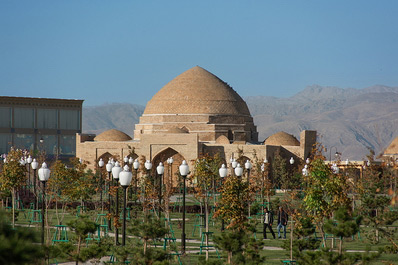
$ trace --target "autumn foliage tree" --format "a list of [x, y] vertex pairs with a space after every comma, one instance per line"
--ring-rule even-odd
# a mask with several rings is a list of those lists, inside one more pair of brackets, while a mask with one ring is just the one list
[[27, 179], [26, 174], [26, 168], [20, 164], [20, 160], [23, 155], [23, 150], [11, 148], [10, 152], [8, 154], [6, 159], [6, 163], [3, 164], [3, 168], [0, 177], [0, 187], [1, 191], [6, 192], [10, 192], [12, 199], [12, 222], [13, 228], [15, 225], [15, 200], [16, 192], [19, 188], [25, 184]]

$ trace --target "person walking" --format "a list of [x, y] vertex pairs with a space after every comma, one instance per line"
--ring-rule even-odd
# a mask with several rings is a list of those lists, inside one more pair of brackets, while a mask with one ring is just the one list
[[283, 228], [284, 237], [282, 238], [286, 239], [286, 228], [288, 221], [288, 215], [281, 206], [280, 208], [279, 206], [278, 217], [277, 222], [278, 222], [277, 226], [278, 238], [281, 238], [280, 231], [281, 228]]
[[274, 239], [276, 238], [275, 235], [275, 234], [272, 228], [273, 220], [273, 215], [271, 211], [268, 211], [268, 210], [267, 206], [264, 210], [264, 218], [263, 231], [263, 235], [264, 239], [267, 239], [266, 231], [267, 227], [268, 227]]

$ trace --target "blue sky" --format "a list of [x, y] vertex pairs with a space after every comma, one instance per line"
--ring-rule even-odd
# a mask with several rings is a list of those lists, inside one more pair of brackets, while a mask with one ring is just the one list
[[117, 102], [144, 104], [161, 88], [174, 77], [196, 65], [203, 67], [227, 82], [243, 97], [259, 95], [281, 97], [289, 97], [302, 90], [308, 85], [316, 84], [328, 86], [363, 88], [378, 84], [398, 87], [398, 1], [319, 1], [286, 1], [282, 0], [240, 1], [225, 0], [199, 1], [52, 1], [26, 1], [1, 0], [0, 8], [0, 96], [16, 96], [85, 99], [85, 106]]

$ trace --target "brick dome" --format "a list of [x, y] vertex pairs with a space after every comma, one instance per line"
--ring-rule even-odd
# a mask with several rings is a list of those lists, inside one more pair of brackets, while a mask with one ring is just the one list
[[153, 96], [147, 104], [143, 115], [150, 114], [204, 114], [241, 115], [250, 116], [249, 110], [246, 104], [242, 98], [226, 83], [213, 74], [198, 66], [196, 66], [184, 72], [172, 80]]
[[123, 132], [120, 131], [115, 129], [112, 129], [105, 131], [100, 134], [94, 138], [94, 141], [129, 141], [133, 139], [128, 135]]
[[300, 146], [300, 142], [292, 135], [282, 131], [277, 133], [276, 133], [267, 138], [264, 142], [265, 145], [286, 146]]

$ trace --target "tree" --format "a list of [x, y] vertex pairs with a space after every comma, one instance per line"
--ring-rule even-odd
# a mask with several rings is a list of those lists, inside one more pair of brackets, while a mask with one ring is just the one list
[[322, 154], [323, 147], [319, 145], [314, 150], [314, 158], [311, 162], [308, 169], [308, 176], [304, 176], [304, 180], [306, 188], [303, 204], [308, 216], [311, 217], [316, 225], [320, 230], [322, 236], [323, 244], [326, 245], [325, 238], [324, 223], [326, 218], [330, 217], [335, 210], [342, 206], [348, 205], [352, 204], [348, 196], [348, 190], [347, 176], [333, 173], [330, 167], [324, 163], [324, 157]]
[[144, 221], [141, 220], [137, 218], [138, 219], [133, 220], [132, 224], [128, 230], [128, 232], [138, 237], [144, 241], [143, 244], [143, 254], [146, 255], [147, 250], [149, 247], [149, 241], [152, 240], [163, 238], [168, 232], [168, 231], [162, 224], [160, 220], [156, 219], [153, 218], [152, 215], [146, 215]]
[[20, 227], [14, 228], [10, 225], [5, 212], [0, 211], [0, 264], [8, 264], [12, 265], [23, 264], [35, 264], [39, 263], [39, 259], [44, 258], [44, 253], [39, 242], [38, 236], [33, 230], [26, 228]]
[[217, 210], [215, 212], [214, 217], [220, 217], [228, 224], [226, 228], [236, 230], [242, 230], [247, 228], [247, 201], [246, 199], [248, 195], [248, 182], [242, 182], [240, 178], [236, 176], [228, 176], [225, 181], [221, 189], [221, 197], [217, 206]]
[[222, 232], [220, 236], [214, 236], [214, 242], [217, 248], [224, 250], [228, 253], [227, 260], [227, 264], [250, 264], [254, 265], [263, 263], [265, 261], [265, 257], [260, 254], [264, 244], [261, 240], [257, 240], [252, 237], [253, 233], [249, 233], [253, 228], [247, 230], [242, 230]]
[[283, 158], [280, 154], [279, 149], [275, 154], [272, 163], [272, 174], [274, 182], [274, 187], [281, 189], [287, 189], [289, 184], [289, 173], [287, 169], [286, 159]]
[[[195, 191], [196, 191], [195, 195], [202, 201], [204, 205], [205, 219], [205, 224], [206, 232], [209, 232], [209, 206], [211, 197], [213, 197], [214, 205], [216, 204], [216, 185], [219, 181], [219, 175], [218, 171], [222, 163], [221, 158], [217, 155], [213, 156], [205, 155], [200, 157], [196, 160], [194, 168], [192, 177], [196, 180], [197, 184]], [[208, 248], [206, 248], [206, 260], [208, 260], [209, 255]], [[206, 233], [206, 245], [209, 245], [208, 240], [208, 233]], [[209, 194], [212, 189], [212, 196]]]
[[11, 149], [7, 156], [7, 162], [3, 164], [3, 169], [0, 176], [0, 189], [3, 191], [7, 191], [11, 192], [12, 200], [12, 226], [15, 227], [15, 197], [17, 189], [24, 185], [27, 179], [26, 174], [26, 167], [21, 165], [20, 162], [21, 157], [23, 157], [23, 151], [19, 149], [10, 148]]
[[82, 244], [87, 237], [89, 233], [95, 233], [97, 230], [97, 225], [94, 221], [90, 220], [88, 216], [81, 215], [77, 218], [72, 220], [67, 224], [71, 230], [75, 232], [76, 238], [76, 242], [59, 243], [59, 247], [63, 253], [70, 257], [74, 259], [77, 265], [79, 261], [84, 262], [91, 258], [101, 256], [105, 254], [106, 248], [109, 248], [109, 244], [104, 244], [104, 242], [92, 244], [86, 248], [82, 249]]
[[339, 247], [339, 254], [342, 255], [343, 243], [343, 239], [353, 236], [359, 232], [359, 226], [362, 219], [361, 217], [354, 218], [350, 214], [350, 208], [347, 206], [341, 206], [334, 214], [334, 220], [330, 219], [326, 222], [325, 227], [326, 232], [334, 235], [335, 237], [340, 238]]
[[373, 155], [372, 151], [368, 157], [371, 166], [366, 167], [362, 178], [359, 182], [357, 189], [361, 203], [359, 210], [364, 219], [364, 224], [369, 226], [371, 229], [366, 236], [375, 244], [379, 243], [379, 237], [381, 236], [387, 239], [392, 245], [393, 252], [398, 252], [398, 245], [395, 241], [395, 233], [387, 228], [386, 226], [392, 224], [398, 220], [398, 212], [394, 211], [390, 211], [389, 207], [393, 202], [393, 198], [388, 195], [388, 179], [384, 174], [383, 167], [374, 163], [373, 160]]

